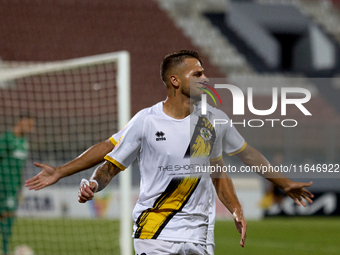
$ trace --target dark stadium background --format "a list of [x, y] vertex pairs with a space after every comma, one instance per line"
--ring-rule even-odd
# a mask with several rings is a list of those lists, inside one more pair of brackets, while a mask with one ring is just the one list
[[[207, 77], [221, 78], [230, 76], [228, 71], [213, 63], [206, 49], [194, 42], [193, 38], [176, 25], [173, 17], [158, 1], [150, 0], [98, 0], [94, 1], [90, 0], [0, 0], [0, 56], [3, 61], [45, 62], [75, 58], [125, 50], [131, 53], [131, 115], [164, 99], [167, 93], [159, 75], [159, 65], [165, 55], [178, 49], [192, 49], [200, 52]], [[286, 164], [316, 163], [339, 164], [340, 143], [340, 86], [331, 85], [332, 79], [340, 76], [340, 33], [332, 34], [317, 20], [310, 16], [303, 14], [305, 18], [316, 25], [332, 43], [335, 49], [336, 64], [328, 70], [314, 70], [310, 68], [303, 70], [294, 70], [291, 58], [275, 69], [268, 67], [231, 27], [224, 23], [225, 17], [230, 14], [224, 9], [208, 8], [200, 13], [227, 38], [236, 51], [242, 55], [255, 74], [271, 75], [279, 74], [288, 76], [301, 75], [306, 78], [313, 78], [318, 92], [305, 106], [313, 114], [312, 118], [305, 117], [296, 109], [288, 109], [288, 116], [299, 120], [299, 126], [293, 131], [279, 127], [258, 129], [238, 128], [248, 143], [258, 149], [270, 160], [277, 153], [284, 153]], [[313, 179], [314, 183], [310, 190], [316, 193], [319, 197], [327, 193], [335, 194], [340, 199], [340, 183], [338, 178], [325, 178]], [[310, 2], [315, 5], [329, 5], [332, 12], [337, 14], [338, 19], [334, 21], [340, 28], [340, 1], [317, 1], [302, 0], [302, 2]], [[178, 1], [177, 9], [180, 15], [191, 15], [196, 2], [189, 1]], [[257, 108], [266, 109], [271, 106], [271, 97], [264, 95], [258, 95], [253, 99]], [[80, 174], [61, 181], [59, 185], [70, 185], [79, 183]], [[282, 39], [277, 34], [277, 39], [288, 48], [295, 35]], [[134, 163], [133, 184], [138, 186], [139, 180], [138, 167]], [[240, 166], [240, 163], [236, 157], [225, 157], [226, 162]], [[30, 176], [38, 172], [32, 165], [34, 159], [30, 159], [28, 165]], [[336, 210], [331, 215], [339, 215], [340, 202], [337, 200]], [[314, 214], [327, 217], [322, 208]], [[256, 118], [249, 111], [245, 115], [245, 119]], [[56, 163], [60, 164], [73, 158], [65, 157]], [[278, 110], [271, 118], [280, 118]], [[315, 78], [329, 78], [318, 83]], [[0, 117], [5, 118], [6, 114], [2, 109]], [[89, 176], [89, 170], [80, 176]], [[232, 2], [257, 2], [255, 1], [228, 1]], [[226, 109], [227, 113], [231, 116], [231, 109]], [[308, 177], [300, 181], [310, 181]], [[41, 161], [45, 152], [41, 152]], [[202, 35], [202, 40], [209, 40]], [[79, 152], [86, 149], [85, 145]], [[283, 3], [288, 1], [277, 1]]]

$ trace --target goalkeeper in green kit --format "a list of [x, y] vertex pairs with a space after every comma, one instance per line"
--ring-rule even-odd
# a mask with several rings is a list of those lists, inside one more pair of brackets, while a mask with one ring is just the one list
[[27, 115], [22, 115], [17, 122], [12, 131], [6, 132], [0, 136], [0, 229], [2, 237], [2, 253], [5, 255], [9, 254], [9, 242], [11, 237], [13, 222], [14, 224], [15, 215], [18, 205], [18, 199], [22, 183], [22, 173], [28, 154], [28, 143], [25, 136], [33, 131], [35, 123], [34, 119]]

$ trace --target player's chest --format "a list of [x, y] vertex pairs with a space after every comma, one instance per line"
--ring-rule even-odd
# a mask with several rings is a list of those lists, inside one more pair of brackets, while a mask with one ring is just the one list
[[178, 157], [190, 157], [191, 154], [196, 156], [194, 157], [209, 156], [216, 137], [215, 131], [210, 122], [205, 119], [199, 119], [193, 120], [189, 120], [180, 122], [172, 121], [152, 121], [145, 125], [144, 134], [143, 148], [158, 154], [175, 155]]
[[148, 148], [149, 150], [154, 151], [159, 153], [172, 154], [184, 154], [190, 142], [190, 123], [171, 123], [167, 122], [161, 123], [157, 122], [153, 122], [148, 124], [144, 131], [145, 132], [143, 144], [144, 144], [144, 148]]

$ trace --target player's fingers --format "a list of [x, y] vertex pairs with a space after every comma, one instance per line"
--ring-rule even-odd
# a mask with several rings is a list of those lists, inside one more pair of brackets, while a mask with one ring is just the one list
[[312, 181], [308, 183], [302, 183], [304, 187], [309, 187], [314, 183]]
[[78, 193], [78, 201], [81, 203], [83, 203], [87, 201], [87, 200], [83, 195], [80, 190]]
[[308, 193], [305, 192], [301, 194], [302, 197], [308, 201], [308, 203], [313, 203], [313, 201]]
[[27, 180], [26, 179], [26, 183], [28, 183], [36, 180], [39, 179], [39, 175], [37, 175], [33, 177]]
[[34, 190], [32, 189], [36, 190], [40, 189], [40, 186], [42, 185], [38, 184], [36, 185], [31, 186], [30, 185], [29, 190]]
[[290, 192], [289, 195], [294, 201], [298, 206], [301, 206], [301, 202], [303, 202], [301, 197], [299, 196], [301, 195], [295, 192]]
[[34, 190], [32, 189], [37, 190], [37, 187], [38, 189], [41, 185], [39, 182], [38, 184], [32, 185], [29, 186], [29, 190]]
[[33, 182], [37, 180], [38, 180], [39, 177], [37, 175], [25, 181], [25, 186], [28, 184], [29, 185]]
[[294, 200], [297, 205], [300, 206], [301, 206], [301, 204], [297, 198], [294, 199]]
[[85, 203], [90, 200], [78, 197], [78, 202], [81, 203]]
[[91, 187], [86, 184], [83, 184], [83, 190], [90, 196], [94, 196], [94, 194], [91, 188]]
[[35, 187], [35, 185], [25, 185], [26, 188], [27, 186], [29, 190], [33, 190]]
[[286, 194], [289, 196], [295, 203], [296, 201], [296, 197], [293, 195], [295, 194], [293, 194], [289, 192], [289, 193]]
[[301, 205], [298, 199], [295, 195], [296, 194], [292, 195], [289, 195], [294, 201], [299, 207]]
[[34, 162], [34, 165], [37, 167], [41, 167], [41, 168], [45, 165], [37, 162]]
[[307, 206], [303, 199], [302, 198], [302, 197], [297, 198], [299, 199], [300, 203], [301, 205], [302, 203], [302, 206], [306, 207]]
[[92, 196], [94, 196], [94, 194], [91, 187], [87, 185], [85, 185], [85, 189], [88, 194]]
[[84, 203], [90, 200], [92, 200], [92, 197], [84, 196], [84, 194], [80, 192], [78, 194], [78, 200], [80, 203]]
[[240, 222], [242, 226], [241, 239], [241, 240], [240, 244], [243, 248], [245, 244], [246, 234], [246, 230], [247, 226], [246, 228], [246, 222], [244, 221], [242, 221]]
[[24, 185], [27, 187], [30, 186], [34, 186], [39, 184], [42, 182], [38, 179], [35, 180], [30, 182], [28, 182]]
[[42, 184], [37, 184], [37, 188], [36, 186], [35, 190], [39, 190], [44, 188], [48, 186], [47, 184], [41, 183]]
[[[36, 191], [41, 189], [45, 187], [45, 185], [43, 184], [39, 184], [31, 188], [34, 189]], [[32, 189], [30, 188], [29, 188], [30, 190]]]
[[311, 198], [314, 198], [314, 196], [310, 191], [306, 189], [302, 189], [302, 192], [307, 195]]
[[301, 192], [296, 192], [294, 193], [295, 201], [297, 201], [299, 206], [301, 205], [305, 206], [305, 204], [301, 196], [302, 195]]
[[79, 195], [84, 198], [86, 199], [90, 199], [91, 198], [91, 194], [90, 196], [87, 192], [83, 191], [80, 191]]
[[309, 204], [313, 203], [313, 201], [308, 195], [304, 194], [302, 194], [302, 197], [307, 201], [309, 202], [307, 203], [311, 203]]
[[88, 186], [84, 184], [84, 185], [81, 186], [80, 191], [81, 196], [87, 199], [89, 199], [93, 197], [93, 192], [85, 186]]
[[78, 196], [78, 201], [79, 203], [83, 203], [87, 202], [87, 200], [80, 196]]
[[242, 248], [243, 247], [244, 249], [244, 240], [241, 238], [240, 244]]
[[78, 194], [78, 200], [80, 203], [84, 203], [88, 201], [89, 200], [85, 198], [80, 194]]

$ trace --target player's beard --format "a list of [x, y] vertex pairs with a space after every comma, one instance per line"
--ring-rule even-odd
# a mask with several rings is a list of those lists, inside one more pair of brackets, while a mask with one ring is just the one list
[[189, 89], [187, 89], [182, 87], [181, 92], [183, 95], [189, 98], [193, 101], [196, 102], [200, 100], [201, 100], [201, 94], [194, 95], [193, 93], [189, 93], [191, 92], [189, 87]]

